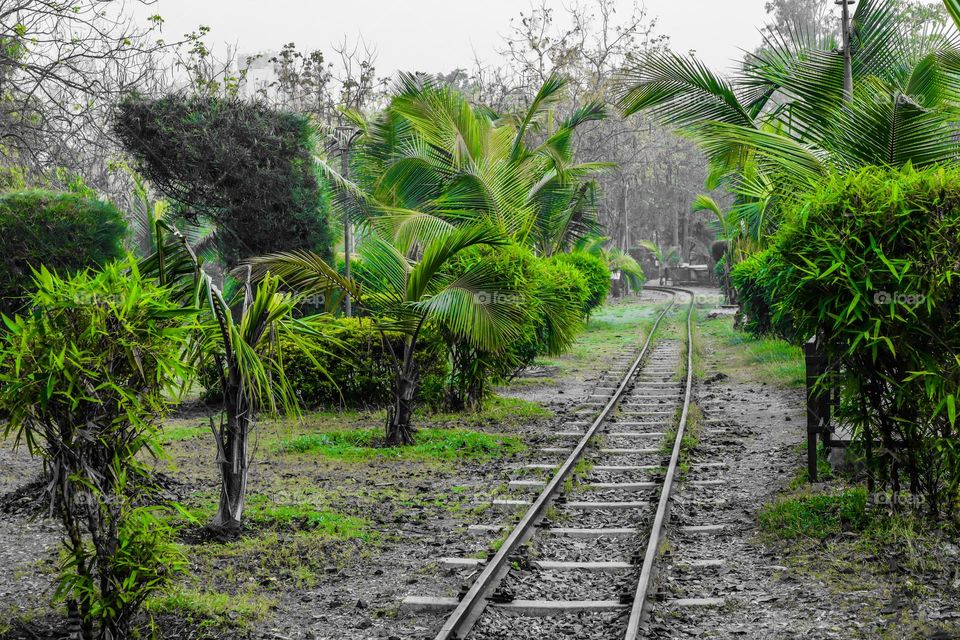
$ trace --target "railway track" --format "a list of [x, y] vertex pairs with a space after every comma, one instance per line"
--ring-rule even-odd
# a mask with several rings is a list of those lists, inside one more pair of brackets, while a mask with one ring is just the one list
[[[409, 596], [404, 602], [404, 609], [451, 610], [435, 640], [543, 637], [567, 637], [572, 631], [583, 637], [639, 639], [653, 602], [656, 571], [664, 545], [693, 396], [693, 293], [682, 289], [647, 287], [669, 296], [638, 354], [621, 356], [610, 371], [605, 372], [590, 398], [556, 436], [556, 445], [540, 449], [538, 461], [525, 466], [509, 484], [510, 494], [493, 502], [498, 509], [523, 514], [513, 526], [481, 525], [470, 528], [476, 535], [501, 536], [486, 558], [443, 558], [444, 567], [472, 571], [473, 581], [452, 598]], [[669, 314], [683, 307], [685, 340], [657, 339], [658, 331]], [[723, 604], [718, 598], [679, 598], [656, 606], [697, 607]], [[713, 531], [713, 526], [685, 526], [678, 534], [695, 536]], [[705, 462], [691, 468], [711, 471], [723, 466], [721, 462]]]

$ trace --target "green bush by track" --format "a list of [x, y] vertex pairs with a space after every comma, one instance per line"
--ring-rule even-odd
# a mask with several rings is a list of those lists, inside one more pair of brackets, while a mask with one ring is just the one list
[[596, 309], [604, 304], [610, 291], [611, 274], [604, 260], [599, 257], [583, 252], [574, 252], [572, 253], [563, 253], [555, 255], [552, 260], [558, 263], [571, 266], [581, 273], [586, 280], [588, 295], [584, 305], [584, 314], [588, 316]]
[[801, 338], [820, 333], [828, 360], [843, 392], [840, 416], [856, 429], [874, 484], [924, 495], [930, 511], [953, 510], [960, 498], [960, 436], [957, 423], [957, 393], [960, 386], [960, 216], [960, 167], [916, 170], [909, 166], [899, 170], [875, 167], [832, 178], [789, 212], [788, 223], [775, 239], [766, 275], [777, 318], [789, 318]]
[[[353, 318], [343, 318], [332, 321], [324, 334], [330, 338], [319, 345], [324, 352], [312, 354], [322, 367], [317, 367], [308, 355], [292, 344], [282, 344], [282, 350], [286, 375], [299, 395], [304, 406], [308, 408], [336, 407], [355, 408], [374, 408], [387, 406], [392, 399], [391, 390], [393, 362], [388, 348], [384, 344], [380, 334], [369, 321]], [[419, 402], [430, 408], [438, 408], [443, 404], [445, 385], [449, 369], [444, 343], [435, 331], [426, 331], [421, 336], [416, 359], [422, 375], [422, 381], [417, 394]], [[402, 353], [402, 335], [388, 332], [387, 336], [398, 355]]]

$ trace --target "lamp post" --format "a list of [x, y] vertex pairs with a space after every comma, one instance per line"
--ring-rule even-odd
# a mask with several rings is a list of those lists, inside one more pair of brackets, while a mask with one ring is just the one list
[[[349, 180], [350, 174], [349, 156], [351, 147], [360, 134], [361, 130], [348, 126], [338, 126], [337, 130], [339, 134], [338, 139], [338, 147], [341, 163], [341, 174], [344, 179]], [[344, 256], [345, 266], [344, 275], [348, 280], [351, 276], [351, 259], [353, 244], [352, 225], [348, 210], [345, 206], [343, 213], [344, 237]], [[345, 317], [352, 317], [352, 300], [348, 291], [345, 295]]]
[[842, 6], [842, 51], [844, 58], [844, 99], [848, 102], [852, 100], [853, 87], [852, 70], [851, 29], [849, 7], [854, 4], [855, 0], [836, 0], [835, 4]]

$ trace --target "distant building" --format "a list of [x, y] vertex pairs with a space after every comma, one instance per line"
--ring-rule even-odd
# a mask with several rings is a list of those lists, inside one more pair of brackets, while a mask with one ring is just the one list
[[258, 95], [264, 95], [270, 93], [270, 87], [277, 79], [274, 65], [270, 60], [276, 56], [276, 51], [254, 54], [242, 54], [238, 56], [238, 62], [241, 68], [246, 68], [246, 76], [240, 86], [240, 95], [244, 98], [249, 98]]

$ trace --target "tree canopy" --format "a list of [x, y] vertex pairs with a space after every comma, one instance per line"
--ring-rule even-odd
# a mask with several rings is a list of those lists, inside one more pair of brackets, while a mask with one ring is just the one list
[[307, 249], [329, 257], [332, 236], [327, 218], [327, 195], [315, 172], [313, 160], [313, 130], [306, 116], [272, 109], [262, 104], [221, 97], [173, 94], [157, 99], [131, 94], [120, 103], [113, 127], [128, 151], [133, 155], [137, 168], [156, 189], [175, 203], [173, 214], [194, 224], [212, 223], [215, 228], [215, 243], [226, 266], [232, 266], [249, 257], [277, 251]]

